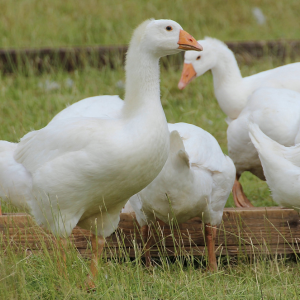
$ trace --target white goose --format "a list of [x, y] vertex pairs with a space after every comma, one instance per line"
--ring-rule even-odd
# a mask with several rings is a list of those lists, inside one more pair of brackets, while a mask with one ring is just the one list
[[[127, 199], [148, 185], [160, 172], [167, 159], [169, 151], [169, 133], [165, 116], [160, 101], [159, 76], [159, 57], [176, 53], [182, 50], [202, 49], [195, 39], [183, 30], [179, 24], [170, 20], [150, 20], [143, 23], [135, 30], [128, 50], [126, 64], [126, 91], [124, 105], [119, 116], [115, 118], [87, 118], [83, 117], [59, 119], [48, 124], [45, 128], [25, 135], [17, 146], [12, 146], [11, 158], [7, 164], [2, 160], [0, 182], [4, 182], [8, 185], [3, 187], [1, 197], [9, 197], [13, 204], [19, 203], [19, 198], [24, 197], [31, 214], [35, 217], [37, 222], [63, 238], [68, 236], [76, 225], [93, 231], [92, 242], [94, 258], [91, 265], [91, 275], [96, 276], [98, 257], [104, 246], [105, 238], [115, 230], [119, 221], [119, 214]], [[15, 190], [20, 186], [25, 186], [26, 190]], [[2, 180], [9, 174], [11, 179]], [[6, 142], [1, 142], [2, 150]]]
[[286, 88], [300, 92], [300, 87], [299, 83], [300, 77], [300, 63], [293, 63], [242, 78], [237, 62], [233, 53], [222, 41], [213, 38], [207, 37], [203, 40], [199, 40], [204, 49], [200, 54], [194, 51], [189, 51], [185, 54], [184, 65], [181, 78], [179, 82], [178, 87], [182, 89], [195, 78], [200, 76], [209, 70], [212, 70], [215, 96], [223, 112], [232, 120], [237, 118], [247, 103], [249, 96], [256, 90], [261, 87]]
[[[175, 217], [179, 223], [186, 221], [196, 216], [200, 217], [205, 225], [205, 236], [209, 259], [209, 267], [212, 271], [217, 269], [215, 250], [215, 235], [216, 227], [221, 221], [224, 207], [232, 188], [235, 176], [235, 168], [231, 159], [223, 154], [215, 138], [207, 132], [196, 126], [184, 123], [168, 124], [171, 135], [169, 157], [163, 169], [153, 182], [142, 191], [130, 198], [122, 212], [129, 213], [134, 211], [141, 229], [147, 250], [151, 247], [148, 225], [149, 221], [154, 221], [155, 216], [166, 222], [170, 213], [170, 208], [166, 194], [168, 195], [175, 213]], [[124, 103], [118, 96], [98, 96], [82, 100], [66, 108], [54, 117], [51, 123], [61, 119], [77, 117], [100, 117], [113, 118], [119, 115]], [[150, 251], [146, 252], [146, 262], [148, 266], [151, 260]]]
[[[246, 77], [242, 77], [234, 55], [230, 49], [222, 42], [216, 39], [210, 38], [206, 38], [200, 41], [204, 47], [204, 51], [200, 54], [194, 51], [190, 51], [185, 54], [184, 65], [181, 78], [179, 82], [178, 87], [182, 89], [195, 78], [202, 75], [207, 71], [211, 69], [213, 75], [214, 89], [215, 95], [220, 106], [223, 111], [228, 117], [228, 123], [238, 118], [243, 110], [248, 104], [249, 97], [258, 89], [262, 87], [285, 88], [300, 92], [300, 63], [293, 63]], [[249, 165], [248, 161], [243, 162], [244, 156], [250, 157], [252, 154], [253, 147], [247, 148], [247, 144], [249, 140], [247, 127], [242, 130], [235, 131], [230, 129], [231, 123], [227, 131], [228, 139], [228, 148], [233, 149], [238, 146], [233, 157], [230, 150], [229, 155], [233, 160], [237, 169], [237, 176], [233, 190], [233, 194], [236, 205], [241, 206], [252, 206], [246, 197], [238, 180], [243, 171], [252, 171], [253, 167]], [[264, 101], [264, 97], [263, 93], [258, 93], [263, 97], [259, 100], [256, 95], [256, 101], [257, 109], [260, 109], [260, 103]], [[245, 165], [241, 169], [236, 163], [236, 158], [240, 163]], [[269, 108], [271, 109], [273, 104], [269, 102]], [[241, 149], [242, 147], [244, 152], [236, 152]], [[235, 145], [230, 144], [234, 139]], [[255, 159], [259, 161], [256, 153]], [[258, 177], [263, 179], [263, 176]], [[260, 166], [260, 173], [262, 173]], [[265, 105], [262, 106], [266, 109]]]
[[[232, 121], [229, 125], [227, 130], [228, 146], [228, 152], [236, 167], [237, 179], [245, 171], [249, 171], [264, 181], [265, 179], [264, 173], [257, 152], [250, 139], [248, 125], [250, 121], [258, 125], [263, 132], [282, 145], [289, 146], [295, 145], [295, 140], [298, 134], [300, 123], [300, 93], [286, 89], [260, 88], [250, 96], [247, 106], [243, 109], [238, 118]], [[233, 190], [235, 202], [236, 206], [249, 206], [251, 204], [242, 191], [242, 188], [236, 185], [240, 183], [236, 180]]]
[[[155, 216], [166, 222], [170, 213], [170, 207], [166, 196], [166, 192], [171, 199], [176, 218], [179, 223], [186, 221], [196, 216], [200, 217], [206, 225], [205, 230], [205, 236], [209, 257], [209, 268], [214, 271], [217, 267], [215, 253], [215, 233], [216, 227], [221, 221], [224, 207], [233, 184], [235, 176], [235, 168], [230, 158], [223, 154], [215, 138], [207, 132], [196, 126], [184, 123], [168, 124], [171, 134], [169, 158], [163, 169], [153, 182], [142, 191], [130, 198], [122, 212], [135, 212], [138, 222], [142, 228], [141, 230], [147, 249], [151, 246], [151, 241], [148, 228], [149, 221], [153, 221]], [[111, 118], [117, 116], [125, 103], [117, 96], [98, 96], [82, 100], [68, 107], [55, 116], [51, 122], [63, 119], [76, 117], [102, 117]], [[150, 251], [146, 251], [146, 261], [148, 266], [151, 260]]]
[[286, 147], [276, 142], [267, 136], [262, 132], [257, 124], [251, 123], [249, 126], [249, 132], [251, 140], [259, 154], [265, 177], [268, 185], [272, 193], [273, 199], [280, 205], [284, 207], [290, 207], [300, 212], [300, 133], [300, 129], [297, 138], [297, 145], [290, 147]]
[[[216, 227], [222, 221], [223, 210], [233, 185], [235, 177], [235, 168], [231, 159], [223, 154], [218, 143], [214, 137], [207, 132], [196, 126], [184, 123], [168, 124], [171, 133], [170, 152], [168, 159], [162, 170], [159, 174], [149, 185], [136, 195], [130, 198], [129, 201], [136, 214], [137, 220], [142, 229], [141, 231], [146, 241], [147, 239], [146, 248], [149, 249], [151, 242], [149, 235], [148, 224], [152, 222], [157, 218], [168, 224], [171, 218], [175, 217], [177, 222], [181, 223], [196, 217], [200, 217], [205, 225], [205, 234], [206, 244], [208, 248], [209, 266], [210, 270], [216, 270], [217, 266], [215, 252], [215, 233]], [[150, 252], [147, 250], [146, 255], [148, 265], [150, 262]]]

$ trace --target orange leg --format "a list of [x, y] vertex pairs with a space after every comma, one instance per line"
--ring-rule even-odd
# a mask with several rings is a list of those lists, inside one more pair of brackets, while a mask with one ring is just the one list
[[2, 215], [1, 204], [0, 205], [0, 217]]
[[145, 253], [146, 267], [150, 267], [151, 265], [151, 256], [150, 249], [152, 245], [152, 239], [150, 229], [151, 228], [147, 225], [145, 225], [141, 227], [141, 232], [143, 240], [145, 247]]
[[217, 271], [217, 264], [215, 250], [215, 246], [216, 230], [216, 226], [212, 226], [209, 224], [205, 224], [205, 237], [206, 245], [208, 253], [208, 257], [209, 261], [208, 267], [209, 271], [213, 272]]
[[102, 252], [105, 245], [105, 239], [101, 236], [97, 236], [93, 234], [92, 235], [91, 239], [92, 249], [92, 259], [90, 268], [91, 274], [91, 276], [88, 276], [87, 282], [86, 283], [89, 289], [93, 289], [95, 288], [94, 279], [97, 276], [98, 272], [98, 264], [99, 260], [101, 257]]
[[233, 187], [232, 191], [235, 205], [237, 207], [254, 207], [244, 193], [243, 190], [241, 183], [239, 181], [239, 177], [241, 176], [236, 175], [236, 178]]

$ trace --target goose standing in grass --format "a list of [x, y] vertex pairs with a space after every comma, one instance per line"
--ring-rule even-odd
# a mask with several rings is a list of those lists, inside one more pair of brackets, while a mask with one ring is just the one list
[[148, 224], [155, 221], [157, 218], [168, 224], [171, 218], [175, 218], [178, 223], [185, 222], [195, 217], [200, 217], [204, 223], [205, 229], [205, 238], [208, 251], [209, 265], [209, 270], [216, 270], [217, 266], [215, 252], [215, 246], [216, 226], [220, 224], [223, 214], [223, 210], [233, 185], [235, 177], [235, 168], [233, 162], [229, 157], [224, 155], [218, 143], [214, 137], [207, 132], [196, 126], [184, 123], [177, 123], [175, 124], [169, 124], [170, 136], [170, 153], [167, 161], [162, 170], [159, 174], [149, 185], [136, 195], [130, 198], [129, 201], [136, 214], [137, 221], [141, 227], [142, 234], [146, 242], [146, 261], [149, 266], [150, 260], [150, 255], [151, 239], [149, 235]]
[[[6, 186], [2, 186], [2, 197], [9, 197], [14, 205], [14, 195], [19, 193], [17, 199], [24, 197], [31, 213], [39, 224], [61, 237], [64, 243], [76, 225], [93, 232], [92, 240], [93, 256], [91, 267], [91, 275], [96, 277], [98, 258], [103, 249], [105, 240], [117, 227], [119, 220], [119, 214], [128, 199], [148, 185], [159, 173], [167, 160], [169, 152], [169, 131], [160, 100], [159, 73], [159, 59], [163, 56], [177, 53], [183, 50], [203, 50], [193, 37], [183, 30], [179, 24], [171, 20], [147, 20], [135, 30], [127, 52], [126, 67], [126, 89], [124, 105], [119, 116], [115, 118], [94, 118], [78, 117], [62, 119], [51, 122], [44, 128], [25, 135], [11, 153], [11, 159], [7, 165], [2, 160], [0, 182], [8, 173], [11, 177], [9, 181], [6, 177]], [[26, 186], [26, 190], [15, 190], [19, 186]], [[22, 169], [23, 173], [18, 172], [18, 168]], [[92, 280], [87, 283], [93, 286]]]
[[[215, 96], [222, 110], [228, 117], [228, 123], [238, 118], [243, 110], [247, 106], [249, 98], [256, 90], [262, 87], [279, 88], [284, 88], [300, 92], [300, 63], [293, 63], [242, 78], [237, 62], [233, 53], [224, 43], [216, 39], [207, 37], [203, 40], [198, 41], [204, 47], [204, 51], [200, 54], [194, 51], [190, 51], [185, 54], [184, 65], [180, 81], [178, 87], [182, 89], [195, 78], [202, 75], [208, 70], [212, 70]], [[241, 171], [236, 164], [237, 169], [236, 180], [233, 189], [234, 199], [237, 206], [253, 206], [245, 195], [239, 181], [242, 171], [253, 171], [244, 167]], [[234, 136], [230, 137], [229, 134], [235, 134], [235, 131], [227, 130], [228, 140], [234, 140], [241, 139], [240, 143], [244, 145], [244, 151], [247, 151], [247, 146], [243, 141], [249, 141], [248, 130], [244, 131], [245, 135]], [[241, 161], [244, 154], [240, 152], [238, 159]], [[235, 159], [229, 151], [229, 155], [236, 165]], [[233, 148], [230, 141], [228, 141], [228, 148]], [[245, 166], [249, 163], [245, 161]], [[260, 102], [265, 100], [261, 98]], [[269, 105], [271, 110], [272, 104]]]
[[[205, 225], [205, 236], [209, 259], [209, 267], [212, 271], [217, 269], [215, 250], [215, 236], [216, 226], [221, 222], [223, 209], [233, 185], [235, 174], [235, 168], [231, 159], [223, 154], [215, 138], [207, 132], [196, 126], [184, 123], [167, 124], [171, 134], [169, 158], [163, 169], [154, 181], [141, 192], [131, 197], [122, 211], [127, 213], [135, 211], [146, 247], [146, 264], [150, 264], [151, 259], [149, 250], [152, 240], [149, 234], [148, 222], [154, 221], [155, 216], [167, 223], [168, 216], [171, 216], [169, 203], [166, 194], [169, 198], [174, 209], [176, 220], [180, 223], [197, 216], [202, 219]], [[56, 115], [50, 123], [62, 119], [77, 117], [102, 117], [111, 118], [119, 115], [125, 102], [117, 96], [96, 96], [79, 101], [66, 108]]]
[[272, 196], [275, 202], [284, 207], [290, 207], [300, 212], [300, 129], [295, 140], [296, 146], [286, 147], [278, 143], [267, 136], [261, 131], [258, 125], [254, 123], [249, 123], [249, 132], [251, 140], [255, 147], [259, 155], [267, 183], [272, 193]]
[[[127, 213], [135, 211], [146, 247], [146, 265], [150, 265], [151, 259], [149, 250], [152, 241], [148, 224], [154, 221], [155, 216], [168, 224], [168, 218], [171, 214], [169, 199], [176, 219], [180, 224], [197, 216], [201, 218], [205, 225], [205, 237], [208, 253], [210, 270], [217, 270], [215, 251], [216, 226], [221, 222], [224, 207], [234, 182], [235, 174], [235, 168], [231, 159], [223, 154], [215, 138], [207, 132], [196, 126], [184, 123], [168, 124], [170, 135], [170, 152], [168, 160], [163, 169], [154, 181], [141, 192], [131, 197], [122, 211]], [[77, 117], [90, 117], [113, 118], [118, 117], [125, 102], [117, 96], [96, 96], [79, 101], [66, 108], [56, 115], [50, 123], [62, 119]], [[168, 194], [169, 200], [165, 195]]]

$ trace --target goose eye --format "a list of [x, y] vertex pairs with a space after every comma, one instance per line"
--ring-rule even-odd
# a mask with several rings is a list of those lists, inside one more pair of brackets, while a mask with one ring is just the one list
[[196, 59], [196, 60], [200, 60], [201, 56], [199, 55]]
[[167, 26], [166, 29], [168, 31], [170, 31], [174, 29], [170, 26]]

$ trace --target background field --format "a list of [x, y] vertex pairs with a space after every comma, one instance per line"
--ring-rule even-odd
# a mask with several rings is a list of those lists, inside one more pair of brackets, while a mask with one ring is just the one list
[[[174, 19], [198, 39], [206, 35], [226, 40], [252, 40], [285, 38], [300, 39], [299, 23], [300, 7], [298, 0], [236, 1], [199, 0], [185, 1], [127, 1], [64, 0], [42, 1], [30, 0], [8, 1], [0, 0], [0, 47], [36, 47], [104, 44], [109, 45], [127, 44], [133, 30], [140, 22], [149, 17]], [[221, 258], [219, 273], [213, 274], [205, 272], [202, 262], [190, 257], [171, 263], [167, 260], [149, 271], [145, 270], [140, 260], [119, 262], [102, 262], [95, 293], [87, 295], [80, 287], [86, 276], [89, 262], [81, 259], [73, 248], [68, 254], [68, 281], [63, 278], [55, 262], [59, 255], [51, 256], [46, 252], [39, 255], [16, 255], [8, 249], [0, 250], [0, 299], [211, 299], [299, 299], [299, 268], [294, 257], [260, 257], [252, 261]], [[42, 128], [65, 106], [87, 97], [102, 94], [117, 94], [123, 97], [124, 70], [121, 65], [114, 69], [104, 68], [100, 70], [88, 66], [70, 73], [58, 70], [40, 74], [33, 70], [25, 74], [20, 72], [0, 76], [0, 139], [16, 142], [29, 130]], [[193, 82], [182, 92], [176, 88], [181, 73], [176, 66], [170, 66], [169, 70], [161, 69], [161, 99], [168, 121], [192, 123], [203, 128], [215, 136], [226, 154], [227, 149], [225, 116], [220, 109], [214, 97], [211, 74], [207, 73]], [[255, 206], [274, 205], [269, 193], [267, 185], [247, 172], [241, 179], [246, 193]], [[243, 76], [249, 75], [297, 60], [296, 58], [283, 61], [267, 56], [259, 60], [248, 57], [240, 65]], [[258, 25], [251, 11], [256, 6], [260, 7], [267, 18], [265, 25]], [[12, 207], [4, 206], [4, 212], [14, 211]], [[226, 206], [232, 206], [232, 196]]]
[[[166, 19], [173, 19], [180, 23], [187, 31], [199, 38], [206, 35], [226, 40], [282, 39], [281, 38], [295, 39], [299, 38], [299, 25], [300, 6], [298, 0], [259, 0], [247, 1], [229, 0], [225, 1], [221, 0], [164, 0], [142, 1], [130, 0], [66, 0], [62, 1], [58, 0], [47, 1], [43, 0], [26, 0], [10, 1], [0, 0], [1, 19], [0, 26], [0, 47], [24, 47], [102, 44], [109, 45], [128, 44], [133, 28], [147, 18]], [[262, 26], [258, 24], [252, 14], [253, 7], [260, 7], [266, 18], [266, 23]]]

